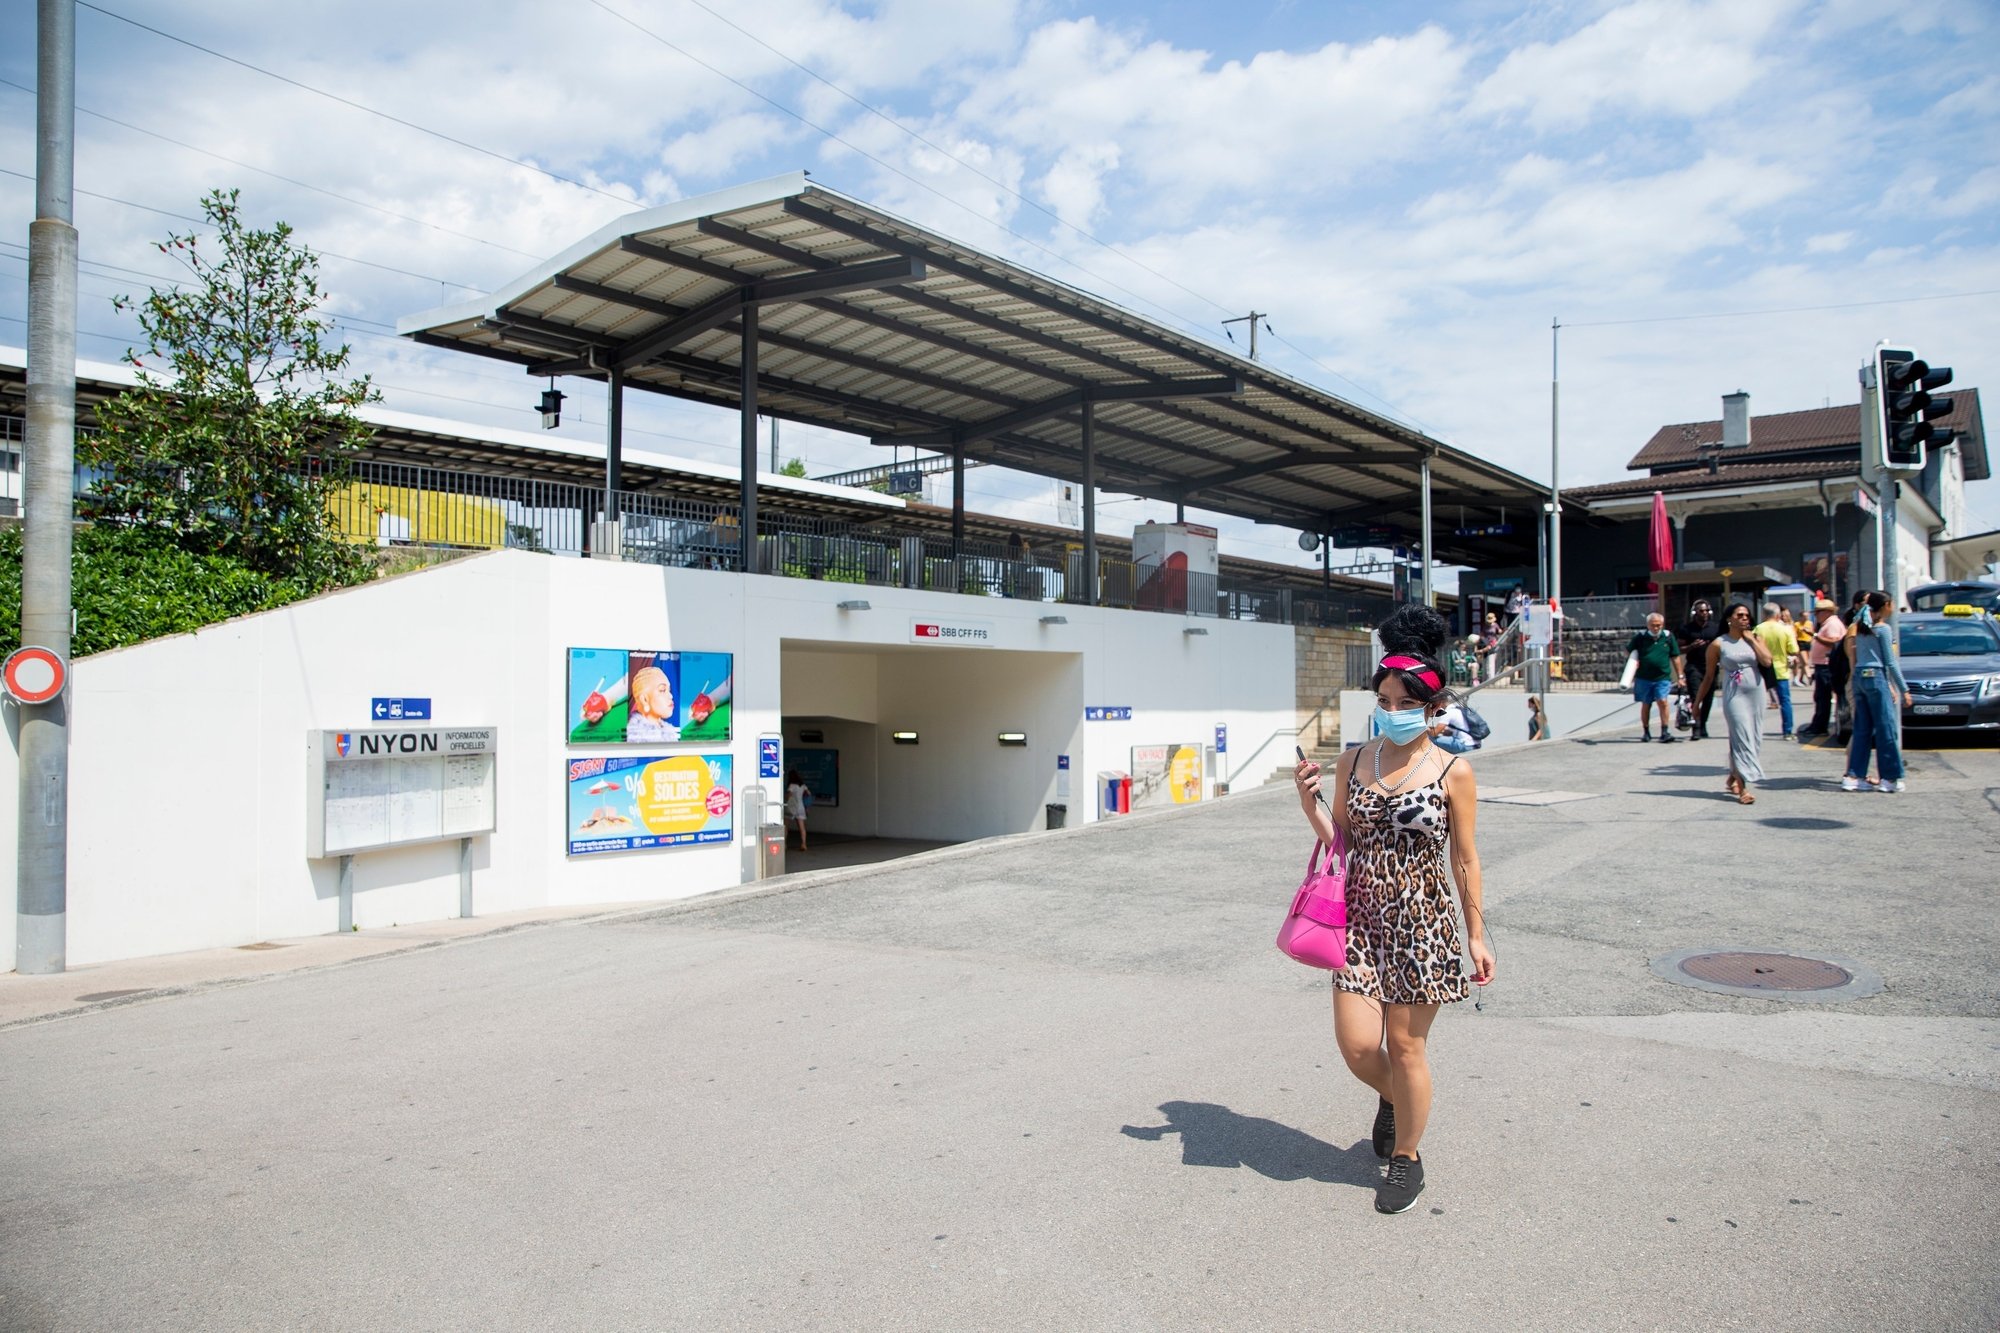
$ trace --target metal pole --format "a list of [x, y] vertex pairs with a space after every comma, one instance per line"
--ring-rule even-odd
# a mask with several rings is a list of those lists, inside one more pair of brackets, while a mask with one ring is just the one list
[[459, 840], [459, 917], [467, 919], [473, 917], [473, 838], [465, 837]]
[[780, 457], [780, 420], [774, 416], [770, 420], [770, 471], [775, 474], [781, 470]]
[[964, 535], [965, 503], [965, 456], [963, 432], [955, 432], [953, 440], [952, 471], [952, 497], [951, 555], [954, 563], [961, 558]]
[[607, 375], [607, 430], [604, 514], [606, 540], [599, 545], [609, 548], [604, 553], [614, 558], [622, 558], [622, 543], [613, 535], [619, 531], [621, 511], [619, 495], [622, 490], [622, 454], [624, 373], [614, 367]]
[[338, 931], [344, 934], [353, 930], [353, 855], [341, 855], [338, 862]]
[[745, 304], [741, 316], [740, 392], [740, 539], [740, 572], [755, 572], [757, 520], [757, 436], [758, 308]]
[[1551, 461], [1549, 530], [1549, 582], [1547, 595], [1552, 603], [1552, 614], [1559, 606], [1561, 595], [1561, 508], [1559, 488], [1559, 318], [1552, 321], [1551, 440]]
[[1881, 540], [1880, 575], [1881, 590], [1889, 599], [1892, 610], [1900, 604], [1899, 589], [1897, 510], [1899, 483], [1895, 476], [1885, 470], [1879, 483], [1880, 511], [1877, 519]]
[[[37, 121], [36, 214], [31, 224], [25, 434], [23, 468], [22, 642], [50, 648], [69, 667], [71, 640], [71, 563], [74, 463], [77, 233], [73, 225], [74, 0], [39, 0], [37, 14]], [[23, 974], [61, 973], [66, 966], [68, 690], [45, 704], [20, 706], [18, 738], [17, 912], [16, 969]]]
[[1420, 551], [1422, 561], [1421, 586], [1422, 601], [1426, 606], [1435, 607], [1432, 576], [1432, 516], [1431, 458], [1427, 453], [1420, 461], [1421, 518], [1422, 536]]
[[1088, 604], [1097, 605], [1100, 600], [1100, 583], [1097, 566], [1095, 511], [1094, 462], [1094, 404], [1086, 392], [1082, 408], [1081, 423], [1083, 533], [1084, 543], [1083, 558]]

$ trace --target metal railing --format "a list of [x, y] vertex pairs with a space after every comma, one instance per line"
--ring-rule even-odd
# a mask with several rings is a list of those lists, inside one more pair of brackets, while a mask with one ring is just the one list
[[[1175, 571], [1102, 555], [1087, 572], [1080, 542], [1036, 547], [975, 541], [953, 544], [931, 531], [898, 531], [890, 521], [853, 522], [788, 512], [779, 504], [759, 509], [755, 573], [1051, 603], [1070, 603], [1279, 624], [1344, 627], [1376, 624], [1394, 605], [1388, 594], [1275, 586], [1253, 580]], [[340, 464], [325, 501], [336, 532], [359, 544], [464, 551], [514, 549], [567, 557], [586, 557], [605, 536], [606, 493], [601, 487], [374, 460], [349, 460]], [[622, 490], [611, 497], [620, 558], [670, 567], [736, 571], [743, 563], [738, 507], [728, 502]], [[18, 495], [19, 418], [0, 415], [0, 456], [0, 512]], [[85, 508], [96, 473], [79, 468], [77, 496]]]
[[1648, 595], [1634, 596], [1613, 596], [1566, 599], [1562, 602], [1563, 622], [1569, 629], [1642, 629], [1648, 615], [1660, 609], [1658, 599]]

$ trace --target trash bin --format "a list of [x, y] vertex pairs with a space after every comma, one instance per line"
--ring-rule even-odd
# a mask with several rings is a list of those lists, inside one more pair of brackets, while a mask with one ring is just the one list
[[1046, 827], [1051, 830], [1060, 829], [1064, 827], [1067, 805], [1053, 803], [1046, 806]]
[[765, 879], [783, 876], [786, 872], [785, 867], [787, 844], [786, 830], [783, 824], [761, 824], [759, 830], [760, 857], [759, 878]]

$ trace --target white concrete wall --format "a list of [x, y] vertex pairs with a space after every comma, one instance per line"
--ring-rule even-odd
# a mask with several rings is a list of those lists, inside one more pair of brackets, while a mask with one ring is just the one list
[[[1260, 782], [1290, 754], [1294, 682], [1291, 627], [1202, 620], [1207, 636], [1188, 638], [1178, 617], [499, 552], [459, 561], [182, 636], [80, 660], [73, 668], [68, 959], [76, 964], [331, 931], [337, 926], [336, 862], [305, 859], [307, 731], [365, 726], [371, 696], [430, 696], [436, 724], [500, 727], [498, 833], [475, 842], [475, 909], [483, 914], [551, 904], [670, 899], [734, 885], [746, 878], [752, 819], [738, 818], [739, 844], [567, 858], [565, 756], [606, 751], [564, 744], [566, 650], [574, 645], [734, 652], [735, 787], [756, 787], [756, 738], [802, 712], [874, 724], [845, 731], [843, 809], [857, 832], [961, 839], [1038, 828], [1055, 791], [1055, 755], [1072, 755], [1071, 823], [1094, 816], [1093, 773], [1127, 766], [1130, 746], [1174, 740], [1211, 741], [1217, 723], [1229, 726], [1231, 749], [1221, 773], [1240, 788]], [[458, 910], [455, 842], [358, 856], [354, 918], [363, 927], [452, 916]], [[912, 643], [915, 618], [989, 620], [992, 648]], [[0, 745], [0, 864], [14, 865], [17, 752]], [[1082, 723], [1083, 704], [1133, 705], [1134, 722]], [[921, 730], [920, 747], [889, 747], [887, 731], [908, 724]], [[12, 964], [14, 913], [0, 910], [0, 957]], [[1002, 728], [1027, 731], [1029, 747], [1002, 751], [993, 737]], [[836, 602], [859, 597], [873, 603], [868, 612], [839, 612]], [[827, 653], [825, 644], [881, 651]], [[1070, 623], [1039, 624], [1054, 611]]]

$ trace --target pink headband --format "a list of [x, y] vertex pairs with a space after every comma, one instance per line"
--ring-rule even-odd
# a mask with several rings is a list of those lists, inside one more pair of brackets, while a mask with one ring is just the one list
[[1410, 672], [1434, 691], [1441, 687], [1441, 681], [1437, 672], [1424, 664], [1421, 659], [1406, 655], [1384, 656], [1379, 665], [1383, 668]]

